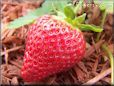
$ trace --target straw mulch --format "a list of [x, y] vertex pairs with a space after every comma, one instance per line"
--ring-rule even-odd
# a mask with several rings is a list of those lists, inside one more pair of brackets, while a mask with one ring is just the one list
[[[9, 22], [21, 16], [25, 15], [30, 11], [36, 8], [40, 7], [40, 6], [43, 2], [43, 0], [37, 0], [37, 2], [30, 2], [30, 0], [2, 0], [2, 4], [1, 2], [2, 8], [1, 7], [2, 12], [1, 17], [2, 17], [1, 26], [2, 24], [1, 35], [1, 43], [2, 41], [1, 55], [2, 61], [1, 70], [2, 84], [14, 85], [33, 84], [57, 84], [55, 85], [64, 84], [92, 84], [97, 85], [95, 84], [104, 85], [110, 85], [111, 83], [111, 75], [110, 77], [111, 71], [110, 64], [110, 60], [105, 52], [102, 50], [101, 45], [106, 42], [111, 51], [113, 52], [112, 35], [112, 26], [111, 26], [113, 22], [112, 17], [113, 16], [112, 14], [108, 14], [103, 28], [104, 30], [101, 34], [100, 39], [97, 43], [95, 42], [96, 36], [97, 33], [91, 32], [83, 32], [87, 42], [87, 49], [83, 60], [82, 60], [72, 68], [69, 71], [62, 73], [50, 76], [43, 80], [43, 81], [35, 83], [30, 83], [24, 82], [20, 75], [20, 71], [23, 63], [23, 58], [25, 46], [25, 41], [28, 29], [29, 31], [29, 25], [27, 25], [22, 27], [18, 29], [7, 29], [6, 26]], [[99, 7], [95, 6], [95, 7], [88, 11], [88, 8], [85, 8], [85, 12], [87, 13], [88, 21], [86, 21], [90, 24], [100, 25], [101, 13]], [[81, 13], [82, 12], [77, 13], [80, 15]]]

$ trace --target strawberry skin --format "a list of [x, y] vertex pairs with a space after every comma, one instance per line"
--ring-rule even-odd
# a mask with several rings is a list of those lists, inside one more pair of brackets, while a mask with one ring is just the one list
[[24, 57], [24, 63], [21, 72], [22, 77], [25, 81], [30, 82], [34, 82], [39, 81], [50, 75], [52, 75], [60, 72], [65, 71], [69, 69], [79, 61], [83, 58], [85, 52], [86, 44], [82, 33], [77, 29], [75, 29], [69, 24], [64, 21], [56, 19], [55, 16], [49, 15], [44, 15], [37, 19], [35, 23], [31, 26], [31, 28], [28, 32], [27, 38], [26, 41], [26, 47]]

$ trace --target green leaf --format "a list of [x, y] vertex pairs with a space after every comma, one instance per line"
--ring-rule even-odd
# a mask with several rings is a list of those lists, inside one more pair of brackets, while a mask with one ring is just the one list
[[78, 27], [80, 30], [85, 31], [91, 31], [98, 32], [102, 32], [103, 30], [101, 27], [93, 25], [85, 24], [80, 24], [78, 21], [74, 20], [72, 21], [72, 25]]
[[21, 17], [17, 19], [16, 19], [12, 22], [9, 23], [8, 28], [9, 29], [11, 29], [18, 28], [27, 24], [29, 24], [33, 22], [37, 17], [38, 16], [32, 15], [26, 15], [28, 16]]
[[[64, 8], [63, 7], [71, 0], [59, 1], [61, 0], [56, 1], [58, 0], [45, 0], [45, 2], [41, 5], [43, 6], [32, 11], [26, 15], [22, 17], [20, 17], [17, 19], [16, 19], [8, 24], [7, 28], [10, 29], [16, 29], [20, 27], [31, 23], [37, 18], [42, 15], [51, 13], [51, 12], [53, 9], [52, 5], [50, 4], [53, 3], [55, 7], [56, 8], [62, 11]], [[63, 15], [63, 14], [59, 12], [58, 11], [59, 15]]]
[[64, 13], [66, 16], [67, 17], [73, 19], [75, 18], [75, 14], [72, 8], [70, 7], [72, 6], [67, 6], [65, 7], [64, 8]]
[[50, 0], [54, 2], [52, 2], [55, 9], [60, 11], [64, 12], [64, 8], [67, 4], [71, 2], [71, 0]]
[[55, 3], [57, 6], [57, 3], [53, 2], [52, 1], [52, 5], [54, 13], [58, 16], [62, 17], [63, 19], [67, 17], [65, 15], [60, 8], [59, 10], [56, 6], [55, 8]]
[[86, 13], [83, 14], [75, 18], [75, 21], [79, 21], [77, 22], [82, 23], [84, 22], [86, 17]]
[[61, 17], [63, 19], [63, 21], [66, 17], [64, 13], [60, 11], [55, 11], [57, 12], [57, 16]]
[[63, 1], [59, 0], [54, 0], [52, 3], [53, 10], [57, 15], [58, 16], [63, 17], [61, 18], [66, 18], [66, 17], [64, 13], [64, 7], [69, 4], [71, 0], [61, 0]]
[[75, 19], [73, 20], [69, 18], [64, 19], [74, 27], [78, 27], [81, 31], [91, 31], [98, 32], [102, 32], [103, 30], [101, 27], [93, 25], [85, 24], [83, 24], [79, 23], [79, 21]]
[[84, 24], [80, 24], [79, 26], [82, 31], [91, 31], [98, 32], [102, 32], [104, 30], [102, 28], [94, 25]]
[[65, 19], [68, 23], [72, 24], [72, 19], [70, 18], [65, 18]]
[[41, 16], [41, 15], [49, 13], [52, 9], [53, 8], [49, 5], [49, 1], [47, 0], [43, 3], [42, 7], [36, 9], [32, 11], [26, 15], [22, 17], [20, 17], [17, 19], [16, 19], [8, 24], [7, 28], [10, 29], [14, 29], [15, 27], [15, 29], [20, 27], [31, 23], [37, 18], [39, 17], [37, 16]]

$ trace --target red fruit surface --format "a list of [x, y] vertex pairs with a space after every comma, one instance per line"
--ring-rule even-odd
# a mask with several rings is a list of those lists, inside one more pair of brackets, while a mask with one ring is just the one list
[[65, 71], [69, 69], [79, 61], [83, 58], [85, 52], [86, 44], [82, 33], [77, 29], [75, 29], [69, 24], [64, 21], [59, 20], [54, 17], [56, 16], [48, 15], [44, 15], [36, 20], [36, 21], [32, 26], [28, 33], [26, 41], [26, 47], [24, 57], [24, 63], [21, 72], [22, 77], [25, 81], [30, 82], [34, 82], [39, 81], [50, 75], [52, 75], [60, 72]]

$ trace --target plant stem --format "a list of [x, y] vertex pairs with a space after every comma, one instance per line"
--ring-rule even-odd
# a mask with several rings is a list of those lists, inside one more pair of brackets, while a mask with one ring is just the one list
[[103, 25], [104, 25], [107, 13], [106, 10], [103, 12], [103, 16], [101, 21], [101, 25], [100, 25], [103, 29]]
[[[107, 13], [105, 8], [102, 14], [102, 15], [101, 25], [100, 25], [102, 29], [105, 22], [106, 17]], [[101, 34], [102, 33], [97, 33], [96, 42], [99, 41]]]
[[114, 85], [114, 59], [113, 55], [109, 49], [106, 45], [107, 44], [103, 44], [102, 47], [102, 48], [108, 55], [110, 59], [111, 69], [111, 84]]

